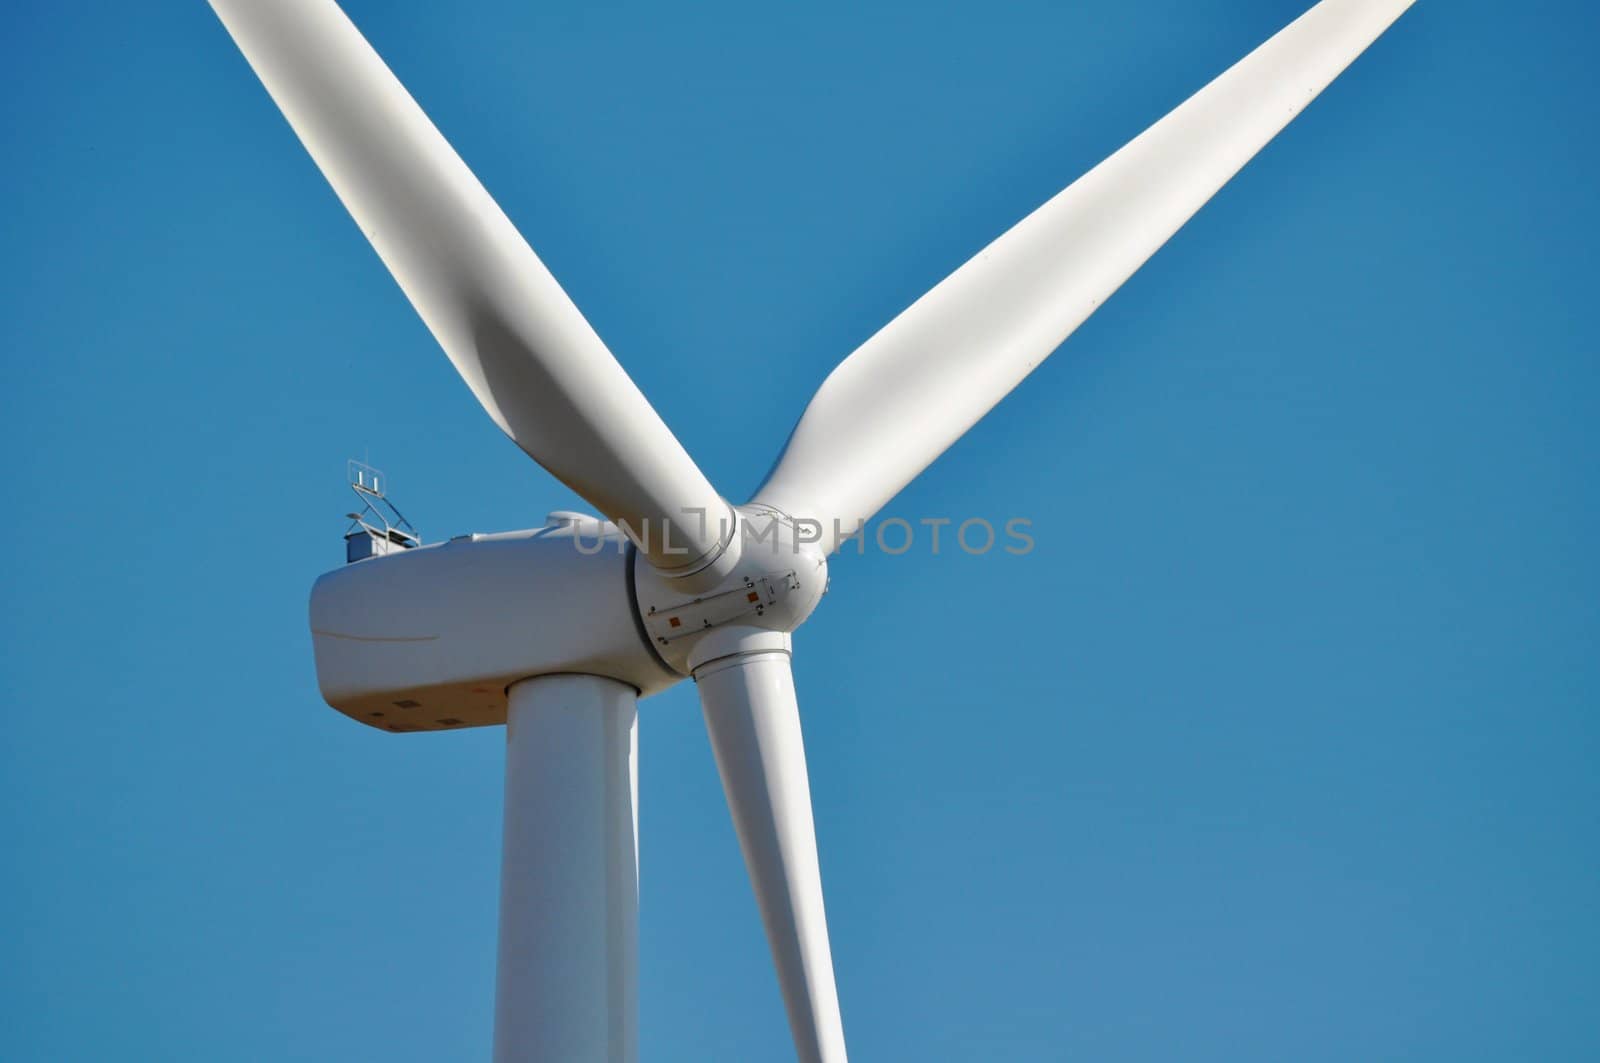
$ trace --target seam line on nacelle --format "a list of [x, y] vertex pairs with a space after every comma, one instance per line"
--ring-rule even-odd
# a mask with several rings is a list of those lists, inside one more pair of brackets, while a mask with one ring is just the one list
[[365, 636], [334, 632], [313, 628], [311, 633], [324, 637], [367, 642], [411, 642], [434, 641], [440, 639], [439, 635], [413, 636]]

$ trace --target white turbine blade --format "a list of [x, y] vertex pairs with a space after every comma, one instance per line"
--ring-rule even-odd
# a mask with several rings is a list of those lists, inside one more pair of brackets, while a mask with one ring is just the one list
[[215, 11], [337, 194], [486, 411], [516, 444], [605, 515], [635, 530], [650, 561], [665, 572], [690, 571], [702, 558], [720, 553], [718, 521], [729, 512], [725, 503], [495, 202], [333, 0], [210, 0]]
[[[695, 676], [716, 761], [766, 930], [799, 1059], [804, 1063], [845, 1063], [846, 1053], [827, 931], [805, 756], [788, 650], [756, 648], [697, 667]], [[753, 644], [775, 637], [765, 632]]]
[[877, 333], [836, 368], [813, 397], [756, 501], [823, 524], [823, 544], [831, 549], [904, 487], [1026, 377], [1321, 91], [1398, 18], [1414, 0], [1324, 0], [1158, 123], [992, 243]]

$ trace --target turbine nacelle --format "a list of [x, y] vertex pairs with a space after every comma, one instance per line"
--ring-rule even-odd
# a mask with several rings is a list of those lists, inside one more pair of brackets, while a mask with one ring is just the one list
[[663, 691], [718, 655], [729, 631], [765, 631], [786, 637], [809, 617], [827, 588], [827, 560], [805, 529], [769, 506], [740, 507], [732, 527], [719, 535], [735, 563], [719, 583], [698, 593], [652, 567], [616, 525], [581, 513], [555, 512], [543, 528], [494, 534], [475, 534], [354, 562], [321, 577], [312, 590], [310, 616], [319, 686], [327, 703], [362, 723], [396, 733], [504, 724], [511, 684], [541, 675], [584, 674], [616, 679], [646, 695]]
[[631, 547], [613, 526], [585, 538], [582, 523], [566, 522], [526, 531], [456, 537], [449, 541], [358, 561], [319, 577], [311, 591], [310, 618], [319, 688], [328, 704], [360, 722], [389, 731], [447, 730], [505, 723], [508, 686], [522, 679], [553, 673], [597, 674], [615, 678], [649, 694], [681, 680], [648, 646], [631, 596]]

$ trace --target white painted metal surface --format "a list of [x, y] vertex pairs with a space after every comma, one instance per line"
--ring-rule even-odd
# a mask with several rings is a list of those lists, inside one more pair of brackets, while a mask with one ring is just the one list
[[507, 686], [534, 675], [570, 672], [611, 676], [645, 693], [663, 690], [683, 677], [666, 667], [646, 642], [630, 591], [629, 565], [620, 536], [591, 519], [522, 532], [468, 537], [350, 564], [321, 576], [311, 593], [310, 616], [319, 687], [326, 702], [360, 722], [391, 731], [444, 730], [505, 722]]
[[779, 462], [754, 499], [825, 525], [829, 553], [841, 537], [869, 518], [1020, 383], [1259, 151], [1410, 6], [1414, 0], [1324, 0], [1154, 126], [985, 248], [877, 333], [832, 372], [805, 410]]
[[646, 564], [634, 567], [635, 593], [643, 629], [660, 659], [684, 676], [691, 673], [703, 642], [714, 633], [729, 629], [755, 628], [779, 632], [794, 631], [808, 618], [820, 602], [828, 586], [828, 561], [817, 543], [806, 541], [794, 524], [776, 510], [739, 506], [738, 562], [719, 585], [691, 594], [682, 589], [682, 581], [666, 578]]
[[843, 1063], [847, 1056], [827, 929], [806, 762], [786, 635], [752, 628], [744, 633], [724, 632], [718, 638], [720, 654], [697, 665], [694, 673], [713, 750], [767, 934], [799, 1059], [804, 1063]]
[[638, 890], [636, 694], [629, 686], [600, 676], [562, 675], [525, 680], [510, 689], [494, 1047], [495, 1063], [635, 1063], [637, 1056], [637, 918]]
[[[608, 517], [651, 532], [644, 552], [662, 571], [689, 572], [720, 554], [722, 546], [687, 511], [698, 507], [714, 522], [728, 507], [506, 216], [333, 0], [211, 0], [212, 6], [320, 169], [490, 417], [528, 454]], [[670, 528], [670, 544], [660, 532], [664, 521]]]

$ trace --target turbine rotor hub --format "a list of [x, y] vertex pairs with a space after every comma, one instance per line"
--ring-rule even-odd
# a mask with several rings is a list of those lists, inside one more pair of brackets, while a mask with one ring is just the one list
[[670, 668], [687, 677], [701, 664], [717, 655], [716, 648], [732, 630], [772, 632], [785, 638], [811, 615], [828, 586], [827, 560], [823, 548], [786, 513], [764, 504], [735, 507], [735, 524], [727, 552], [739, 552], [726, 578], [712, 588], [688, 593], [682, 585], [635, 558], [633, 576], [640, 617], [653, 649]]

